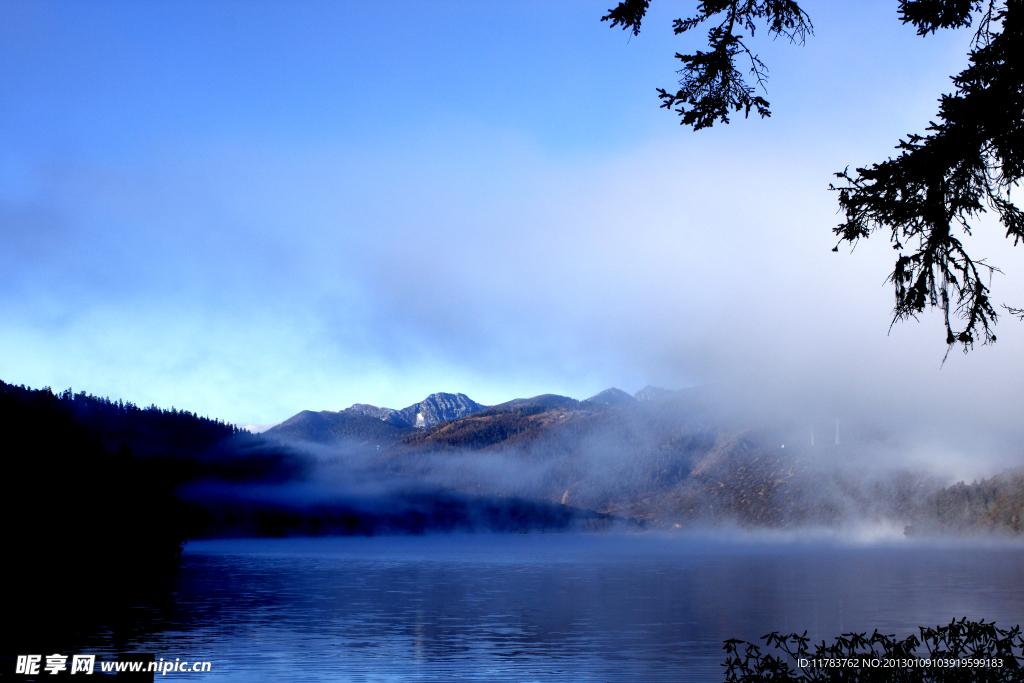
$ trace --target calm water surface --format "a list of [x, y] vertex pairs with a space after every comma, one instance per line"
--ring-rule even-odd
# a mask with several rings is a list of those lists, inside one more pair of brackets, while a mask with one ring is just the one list
[[878, 630], [905, 636], [921, 625], [938, 625], [963, 616], [1010, 625], [1024, 622], [1024, 549], [1015, 546], [917, 545], [903, 540], [877, 545], [751, 539], [726, 541], [708, 535], [539, 535], [199, 541], [188, 545], [170, 608], [163, 607], [162, 628], [129, 644], [129, 650], [156, 652], [158, 657], [212, 661], [212, 674], [169, 674], [169, 678], [212, 681], [513, 681], [518, 682], [721, 681], [722, 640], [732, 637], [754, 640], [770, 631], [808, 631], [813, 638], [830, 640], [841, 632]]

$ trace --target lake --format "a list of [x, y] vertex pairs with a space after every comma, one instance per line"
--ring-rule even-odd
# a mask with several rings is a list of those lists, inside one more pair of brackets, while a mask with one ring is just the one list
[[799, 632], [830, 640], [842, 632], [874, 630], [904, 636], [922, 625], [935, 626], [963, 616], [1009, 626], [1024, 622], [1024, 547], [1005, 544], [925, 543], [896, 538], [871, 543], [733, 534], [448, 535], [397, 537], [198, 541], [188, 544], [170, 602], [159, 607], [160, 627], [123, 645], [128, 651], [155, 652], [158, 657], [212, 661], [211, 674], [169, 674], [178, 679], [229, 681], [513, 681], [517, 682], [722, 681], [722, 640], [733, 637], [755, 640], [770, 631]]

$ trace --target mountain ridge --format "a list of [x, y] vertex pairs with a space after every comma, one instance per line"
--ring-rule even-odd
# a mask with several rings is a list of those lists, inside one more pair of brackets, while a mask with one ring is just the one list
[[265, 434], [318, 443], [329, 443], [344, 440], [366, 441], [394, 439], [411, 430], [422, 430], [447, 421], [458, 419], [488, 408], [461, 393], [437, 392], [401, 410], [358, 403], [340, 411], [316, 411], [304, 410], [267, 430]]
[[[403, 409], [396, 409], [358, 402], [340, 411], [323, 410], [319, 411], [304, 410], [265, 430], [269, 435], [319, 443], [329, 443], [344, 440], [369, 441], [396, 438], [413, 433], [409, 430], [428, 430], [442, 423], [461, 419], [474, 414], [526, 410], [542, 411], [550, 408], [581, 409], [587, 404], [591, 406], [627, 406], [673, 398], [678, 392], [649, 385], [632, 395], [613, 387], [581, 401], [570, 397], [548, 393], [526, 398], [517, 398], [492, 406], [480, 404], [461, 393], [437, 392]], [[382, 428], [379, 422], [389, 426]]]

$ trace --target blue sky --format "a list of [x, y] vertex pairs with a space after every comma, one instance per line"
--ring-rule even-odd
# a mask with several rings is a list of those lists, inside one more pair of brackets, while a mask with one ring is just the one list
[[[863, 405], [916, 401], [922, 414], [942, 408], [938, 396], [960, 397], [981, 425], [1008, 420], [1020, 402], [1022, 326], [1004, 318], [996, 345], [940, 364], [944, 350], [937, 314], [887, 333], [892, 296], [884, 283], [893, 253], [882, 238], [833, 255], [836, 199], [826, 190], [833, 171], [886, 158], [901, 135], [923, 130], [964, 59], [971, 34], [960, 31], [922, 39], [896, 21], [896, 1], [806, 2], [817, 33], [803, 48], [757, 35], [755, 46], [770, 68], [771, 120], [742, 119], [695, 134], [658, 107], [654, 88], [674, 85], [675, 54], [700, 40], [672, 36], [671, 19], [690, 13], [693, 3], [657, 1], [638, 38], [599, 22], [610, 2], [24, 2], [0, 4], [0, 379], [194, 410], [241, 423], [275, 423], [302, 409], [340, 409], [358, 401], [402, 408], [435, 391], [461, 391], [486, 404], [549, 391], [581, 398], [613, 385], [632, 392], [649, 383], [675, 388], [739, 377], [779, 396]], [[1018, 258], [993, 229], [978, 234], [979, 248], [1007, 272], [993, 283], [997, 300], [1021, 305]]]

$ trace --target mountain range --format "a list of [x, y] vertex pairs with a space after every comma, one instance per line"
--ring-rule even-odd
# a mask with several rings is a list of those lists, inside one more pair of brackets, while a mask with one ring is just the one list
[[666, 398], [677, 392], [648, 385], [632, 396], [618, 388], [609, 388], [583, 401], [552, 394], [547, 394], [525, 399], [517, 399], [495, 406], [488, 406], [478, 403], [461, 393], [434, 393], [423, 400], [400, 410], [358, 403], [339, 411], [322, 410], [318, 411], [304, 410], [266, 431], [268, 435], [301, 441], [325, 444], [343, 442], [371, 442], [390, 441], [428, 430], [442, 423], [458, 420], [487, 410], [492, 415], [512, 409], [571, 407], [606, 405], [634, 405], [639, 402]]
[[[302, 442], [327, 446], [320, 456], [330, 463], [333, 448], [340, 479], [398, 480], [429, 484], [468, 495], [519, 498], [571, 505], [596, 512], [660, 525], [701, 518], [731, 518], [757, 526], [801, 523], [809, 518], [833, 520], [846, 514], [850, 501], [831, 506], [815, 498], [815, 475], [791, 466], [808, 452], [795, 443], [784, 453], [779, 445], [790, 440], [786, 428], [755, 428], [725, 416], [710, 393], [702, 389], [670, 390], [649, 386], [632, 395], [613, 387], [582, 401], [550, 393], [485, 407], [460, 394], [436, 394], [401, 411], [359, 404], [340, 411], [302, 411], [264, 434], [301, 447]], [[866, 493], [852, 503], [859, 513], [875, 504]], [[834, 451], [832, 445], [818, 445], [817, 454]]]
[[812, 436], [830, 433], [833, 426], [798, 418], [765, 422], [738, 414], [734, 406], [702, 387], [672, 391], [650, 385], [631, 395], [613, 387], [583, 400], [548, 393], [485, 407], [462, 394], [435, 394], [401, 411], [362, 404], [340, 411], [301, 412], [265, 433], [301, 448], [303, 442], [325, 446], [322, 462], [334, 462], [340, 480], [406, 481], [435, 486], [446, 491], [495, 499], [517, 498], [564, 505], [663, 528], [681, 524], [727, 522], [759, 527], [878, 523], [922, 534], [934, 530], [991, 528], [1016, 533], [1024, 532], [1024, 475], [1009, 473], [978, 483], [953, 485], [933, 470], [898, 463], [864, 469], [863, 463], [876, 460], [884, 441], [870, 425], [847, 427], [842, 443]]

